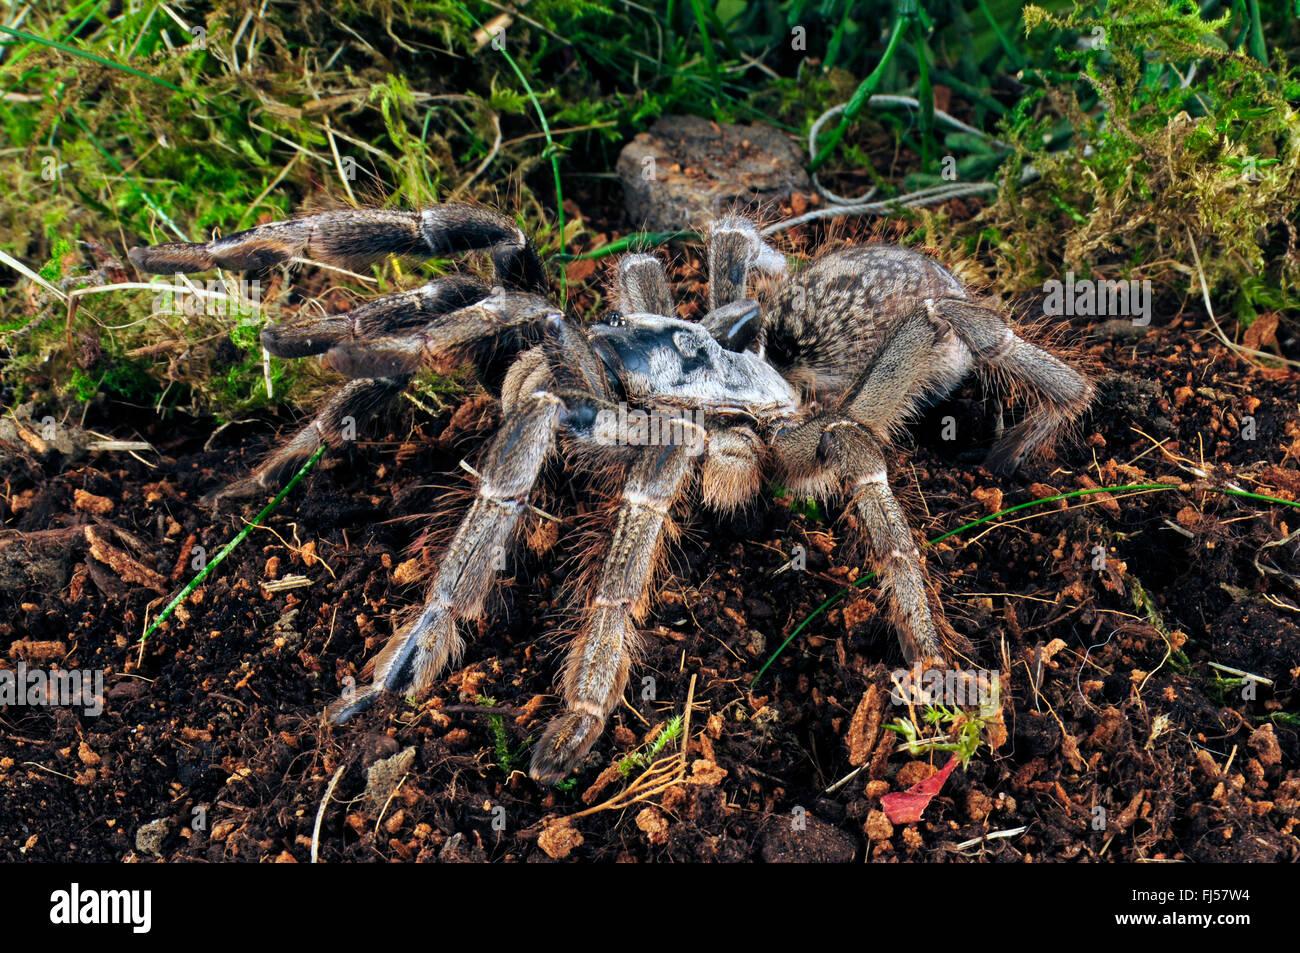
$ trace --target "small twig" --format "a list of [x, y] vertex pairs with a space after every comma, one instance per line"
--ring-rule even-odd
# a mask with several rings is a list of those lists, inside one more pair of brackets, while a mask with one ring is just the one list
[[141, 441], [126, 441], [105, 439], [87, 444], [87, 449], [93, 451], [111, 452], [124, 451], [151, 451], [156, 452], [155, 448], [149, 443]]
[[959, 851], [971, 848], [985, 842], [1000, 839], [1017, 836], [1023, 833], [1027, 830], [1027, 826], [1022, 826], [1016, 828], [992, 832], [982, 836], [970, 839], [955, 846], [951, 849]]
[[261, 588], [268, 592], [273, 593], [312, 585], [312, 580], [302, 575], [289, 574], [280, 579], [260, 583]]
[[1225, 334], [1215, 314], [1211, 303], [1209, 289], [1194, 238], [1189, 227], [1185, 227], [1189, 243], [1193, 256], [1206, 310], [1214, 329], [1215, 334], [1223, 345], [1235, 352], [1272, 361], [1279, 361], [1290, 367], [1300, 368], [1300, 362], [1284, 358], [1278, 355], [1250, 348], [1230, 341]]
[[851, 771], [848, 775], [835, 782], [824, 790], [824, 794], [829, 795], [834, 794], [855, 777], [864, 769], [869, 766], [870, 762], [867, 762]]
[[68, 295], [45, 279], [37, 273], [4, 251], [0, 249], [0, 261], [52, 293], [57, 297], [65, 301], [69, 300]]
[[693, 674], [689, 686], [683, 725], [682, 745], [680, 753], [666, 756], [655, 761], [636, 779], [620, 792], [598, 805], [568, 816], [562, 820], [566, 824], [583, 817], [609, 810], [620, 810], [663, 793], [673, 786], [685, 783], [687, 772], [687, 751], [689, 747], [691, 716], [697, 676]]
[[1214, 662], [1208, 662], [1207, 665], [1211, 668], [1233, 675], [1247, 679], [1270, 687], [1274, 687], [1274, 680], [1253, 674], [1239, 669], [1227, 666]]
[[46, 772], [66, 779], [71, 781], [76, 782], [76, 778], [50, 768], [35, 762], [27, 761], [21, 764], [33, 767]]
[[346, 761], [339, 767], [328, 784], [316, 815], [313, 831], [310, 855], [311, 863], [318, 863], [319, 836], [325, 812], [337, 785], [346, 768]]
[[683, 740], [681, 752], [681, 763], [683, 771], [686, 767], [687, 751], [690, 741], [690, 732], [693, 700], [697, 678], [697, 674], [692, 674], [688, 689], [688, 695], [683, 727]]
[[408, 771], [392, 789], [378, 815], [375, 826], [375, 834], [378, 835], [380, 825], [388, 807], [406, 780], [410, 776]]
[[338, 172], [346, 192], [353, 207], [358, 207], [357, 199], [351, 187], [349, 176], [345, 172], [333, 130], [327, 115], [323, 120], [323, 125], [334, 161], [335, 167]]
[[1281, 547], [1297, 539], [1300, 535], [1300, 528], [1281, 539], [1272, 541], [1262, 545], [1256, 552], [1253, 558], [1253, 563], [1258, 572], [1262, 575], [1273, 575], [1281, 577], [1294, 587], [1300, 588], [1300, 578], [1275, 566], [1261, 564], [1260, 557], [1266, 549]]

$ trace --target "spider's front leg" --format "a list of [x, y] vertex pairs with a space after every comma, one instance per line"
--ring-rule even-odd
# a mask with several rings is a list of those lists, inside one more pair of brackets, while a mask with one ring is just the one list
[[552, 452], [563, 409], [561, 401], [549, 392], [537, 392], [524, 399], [490, 444], [479, 466], [481, 479], [474, 500], [440, 562], [421, 615], [394, 636], [362, 674], [373, 674], [372, 684], [343, 697], [326, 711], [331, 722], [341, 723], [368, 707], [382, 692], [418, 692], [430, 686], [438, 673], [464, 649], [457, 623], [481, 617], [488, 593], [513, 543], [541, 468]]
[[358, 421], [403, 390], [410, 375], [425, 364], [452, 365], [469, 356], [483, 373], [495, 366], [499, 349], [511, 356], [529, 338], [529, 329], [556, 312], [541, 296], [546, 290], [544, 270], [533, 246], [514, 223], [493, 211], [449, 203], [420, 211], [344, 210], [270, 223], [207, 242], [163, 244], [129, 250], [130, 260], [142, 271], [160, 273], [201, 271], [217, 267], [235, 269], [261, 268], [306, 257], [351, 264], [373, 261], [391, 254], [430, 256], [488, 248], [499, 290], [473, 277], [454, 275], [437, 279], [420, 288], [375, 299], [349, 312], [263, 328], [262, 343], [271, 355], [289, 359], [324, 353], [326, 362], [354, 380], [332, 395], [314, 418], [273, 452], [250, 476], [220, 491], [215, 498], [238, 496], [270, 488], [323, 444], [340, 445], [344, 420]]
[[[331, 704], [326, 717], [339, 724], [367, 707], [383, 692], [421, 692], [429, 687], [439, 672], [464, 649], [458, 623], [482, 617], [487, 596], [514, 545], [542, 466], [553, 453], [557, 433], [568, 424], [573, 412], [555, 384], [567, 384], [598, 402], [608, 397], [603, 371], [581, 328], [569, 324], [554, 310], [545, 322], [542, 345], [521, 354], [508, 371], [502, 390], [503, 424], [479, 462], [477, 494], [440, 561], [420, 616], [399, 631], [362, 673], [373, 677], [371, 684]], [[532, 296], [516, 295], [516, 299], [532, 300]], [[391, 359], [382, 352], [374, 360]]]
[[[263, 342], [275, 356], [295, 356], [324, 352], [324, 362], [353, 380], [334, 393], [312, 420], [281, 445], [248, 477], [222, 490], [216, 497], [233, 497], [271, 488], [309, 456], [323, 443], [336, 448], [344, 442], [344, 421], [360, 422], [402, 391], [412, 375], [428, 365], [444, 370], [459, 364], [465, 358], [485, 358], [474, 350], [493, 348], [505, 337], [527, 338], [534, 328], [563, 317], [544, 297], [497, 288], [475, 301], [480, 284], [476, 279], [442, 279], [423, 288], [379, 299], [344, 315], [337, 315], [292, 326], [272, 326], [263, 331]], [[468, 299], [473, 303], [443, 312]]]
[[602, 733], [608, 715], [616, 707], [626, 685], [630, 665], [638, 652], [640, 638], [638, 627], [649, 609], [651, 585], [669, 539], [675, 530], [669, 511], [686, 488], [694, 466], [688, 438], [671, 445], [645, 447], [631, 467], [615, 518], [612, 539], [584, 613], [579, 634], [569, 648], [562, 681], [562, 691], [567, 711], [551, 721], [535, 749], [529, 774], [541, 783], [554, 784], [562, 780]]
[[261, 225], [225, 237], [199, 243], [170, 243], [129, 250], [129, 258], [139, 270], [155, 273], [192, 272], [215, 268], [254, 269], [304, 258], [355, 265], [376, 261], [390, 255], [431, 257], [490, 248], [497, 281], [508, 288], [544, 294], [546, 287], [545, 274], [533, 245], [512, 221], [489, 210], [447, 203], [416, 212], [367, 209], [334, 211]]

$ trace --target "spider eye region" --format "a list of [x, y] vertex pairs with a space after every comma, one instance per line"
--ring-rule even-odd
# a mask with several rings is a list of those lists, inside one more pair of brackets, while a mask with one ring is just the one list
[[705, 347], [703, 338], [707, 339], [706, 335], [701, 335], [696, 329], [676, 331], [672, 336], [673, 345], [680, 356], [686, 359], [695, 359]]

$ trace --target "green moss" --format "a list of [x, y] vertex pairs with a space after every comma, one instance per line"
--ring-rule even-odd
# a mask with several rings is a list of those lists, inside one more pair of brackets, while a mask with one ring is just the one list
[[157, 382], [151, 375], [149, 366], [143, 362], [123, 357], [116, 357], [104, 363], [104, 369], [90, 372], [74, 367], [67, 376], [64, 392], [69, 398], [79, 402], [87, 402], [102, 394], [108, 397], [136, 404], [152, 404], [160, 394]]
[[[795, 0], [615, 5], [536, 0], [506, 29], [505, 49], [527, 79], [526, 88], [499, 50], [474, 43], [474, 27], [501, 12], [493, 3], [456, 0], [331, 4], [321, 10], [272, 4], [251, 30], [237, 4], [178, 10], [147, 0], [120, 10], [87, 0], [70, 6], [33, 4], [0, 61], [0, 141], [0, 176], [21, 200], [0, 206], [0, 247], [62, 288], [109, 282], [79, 240], [91, 239], [120, 256], [131, 244], [224, 234], [305, 210], [359, 203], [408, 208], [456, 197], [511, 209], [547, 256], [582, 238], [581, 202], [560, 231], [559, 195], [612, 170], [620, 143], [664, 113], [691, 112], [721, 120], [768, 121], [801, 136], [826, 108], [845, 101], [881, 60], [881, 36], [897, 15], [893, 0]], [[917, 212], [915, 237], [954, 255], [978, 257], [998, 290], [1020, 292], [1066, 269], [1143, 277], [1196, 292], [1191, 249], [1196, 246], [1212, 289], [1244, 325], [1262, 313], [1296, 308], [1298, 255], [1288, 229], [1299, 197], [1295, 13], [1286, 2], [1208, 6], [1206, 15], [1186, 0], [1124, 0], [1076, 4], [1055, 0], [1025, 8], [1012, 0], [924, 4], [883, 74], [879, 92], [914, 93], [928, 84], [951, 91], [952, 109], [1008, 146], [934, 126], [905, 110], [865, 109], [822, 171], [828, 184], [852, 195], [873, 181], [885, 195], [936, 182], [942, 157], [954, 155], [959, 181], [1010, 176], [1031, 163], [1043, 174], [1034, 184], [1009, 186], [973, 219], [951, 223], [939, 212]], [[23, 389], [85, 393], [103, 371], [93, 366], [71, 384], [77, 349], [90, 339], [105, 361], [129, 354], [171, 399], [183, 390], [189, 409], [228, 415], [266, 400], [265, 366], [252, 330], [215, 317], [152, 314], [150, 291], [83, 296], [71, 327], [64, 327], [64, 304], [24, 290], [0, 294], [0, 378]], [[329, 283], [362, 295], [400, 288], [452, 267], [440, 261], [376, 268], [374, 286], [334, 273], [284, 275], [266, 304], [270, 320], [292, 316]], [[269, 362], [275, 400], [313, 400], [324, 379], [304, 362]], [[1105, 49], [1078, 48], [1100, 26], [1107, 31]], [[303, 285], [306, 298], [287, 296], [288, 281]], [[309, 75], [301, 50], [318, 50]], [[221, 344], [229, 333], [238, 353], [233, 360]], [[177, 23], [204, 29], [203, 44]]]
[[[1300, 197], [1300, 121], [1294, 107], [1299, 88], [1280, 55], [1272, 69], [1230, 44], [1230, 16], [1207, 19], [1187, 0], [1166, 4], [1143, 0], [1113, 0], [1107, 3], [1079, 5], [1063, 16], [1029, 5], [1024, 17], [1029, 35], [1055, 31], [1054, 67], [1079, 77], [1071, 83], [1041, 86], [1021, 100], [1003, 132], [1017, 147], [1019, 165], [1032, 164], [1043, 174], [1040, 182], [1005, 189], [998, 202], [972, 223], [991, 244], [1002, 281], [1023, 285], [1070, 269], [1084, 273], [1101, 266], [1112, 273], [1134, 271], [1156, 283], [1167, 282], [1200, 295], [1193, 264], [1198, 255], [1212, 291], [1228, 290], [1242, 319], [1294, 300], [1300, 262], [1294, 255], [1279, 255]], [[1062, 123], [1074, 134], [1065, 151], [1049, 151]], [[1105, 45], [1081, 50], [1077, 39], [1105, 36]]]

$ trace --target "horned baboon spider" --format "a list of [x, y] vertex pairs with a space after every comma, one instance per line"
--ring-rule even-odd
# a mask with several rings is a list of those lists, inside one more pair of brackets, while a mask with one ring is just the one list
[[[549, 302], [543, 266], [529, 239], [509, 219], [479, 208], [448, 204], [417, 212], [344, 210], [268, 224], [212, 241], [131, 249], [130, 258], [142, 271], [162, 272], [261, 268], [300, 257], [354, 263], [393, 254], [434, 256], [485, 248], [493, 258], [493, 283], [464, 275], [439, 278], [418, 289], [372, 300], [351, 312], [263, 330], [262, 341], [271, 354], [287, 358], [323, 354], [326, 364], [350, 378], [309, 423], [273, 453], [243, 485], [270, 487], [324, 444], [337, 445], [344, 417], [358, 418], [400, 392], [419, 369], [470, 360], [500, 401], [504, 422], [476, 464], [477, 494], [441, 559], [421, 613], [397, 632], [370, 665], [372, 684], [329, 706], [329, 718], [342, 723], [385, 691], [422, 691], [464, 647], [458, 624], [481, 617], [500, 564], [495, 555], [513, 544], [543, 465], [559, 446], [579, 469], [618, 468], [623, 484], [599, 572], [595, 573], [561, 679], [565, 711], [550, 722], [532, 756], [531, 776], [545, 783], [558, 782], [592, 746], [623, 693], [677, 506], [697, 483], [700, 502], [726, 515], [757, 497], [765, 475], [802, 495], [847, 501], [849, 532], [867, 545], [888, 601], [889, 616], [909, 661], [946, 657], [947, 627], [912, 532], [890, 487], [886, 463], [891, 438], [925, 398], [952, 390], [972, 369], [1015, 382], [1037, 398], [1021, 421], [1001, 435], [989, 458], [992, 469], [1011, 471], [1087, 407], [1093, 388], [1074, 368], [1016, 335], [992, 305], [973, 295], [943, 266], [918, 252], [880, 243], [826, 253], [793, 275], [747, 219], [728, 217], [708, 229], [708, 311], [698, 324], [678, 319], [663, 266], [652, 254], [629, 254], [618, 263], [614, 313], [586, 328]], [[665, 422], [652, 446], [633, 431], [628, 407]], [[780, 276], [764, 305], [746, 296], [754, 271]]]

